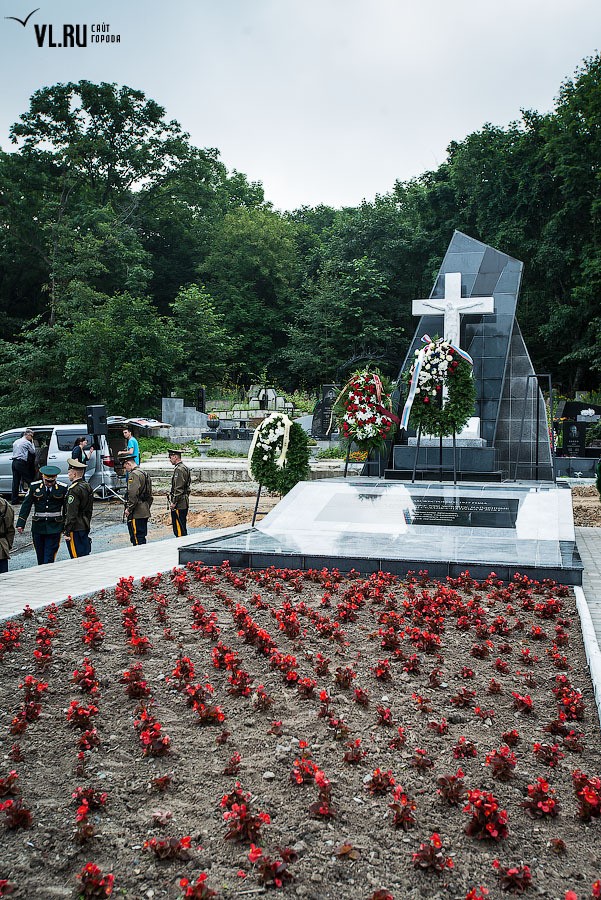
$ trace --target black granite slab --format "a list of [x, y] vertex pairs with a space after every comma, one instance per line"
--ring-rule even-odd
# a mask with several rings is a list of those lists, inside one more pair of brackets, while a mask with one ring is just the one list
[[506, 581], [518, 571], [537, 579], [552, 578], [566, 584], [581, 584], [582, 566], [576, 549], [570, 489], [546, 484], [443, 484], [436, 482], [414, 484], [364, 478], [303, 482], [281, 501], [258, 526], [233, 535], [217, 536], [180, 549], [180, 563], [197, 560], [216, 565], [227, 559], [233, 567], [262, 568], [269, 565], [306, 569], [325, 566], [370, 573], [380, 569], [400, 574], [425, 568], [435, 576], [456, 575], [467, 569], [478, 578], [493, 571]]

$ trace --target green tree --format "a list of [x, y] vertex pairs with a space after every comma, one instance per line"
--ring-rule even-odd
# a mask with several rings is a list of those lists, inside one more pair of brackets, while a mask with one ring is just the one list
[[282, 368], [279, 354], [286, 341], [285, 325], [296, 284], [298, 270], [294, 226], [272, 210], [240, 208], [227, 213], [215, 231], [212, 247], [200, 268], [200, 272], [219, 312], [223, 315], [227, 330], [236, 337], [236, 361], [232, 365], [233, 379], [250, 383], [265, 367], [272, 378], [279, 380]]
[[[49, 300], [49, 324], [56, 324], [59, 306], [67, 296], [74, 264], [80, 273], [85, 258], [93, 285], [110, 295], [116, 290], [144, 290], [150, 274], [142, 248], [131, 226], [140, 190], [158, 183], [188, 152], [186, 137], [175, 122], [165, 122], [163, 108], [132, 88], [83, 81], [43, 88], [32, 95], [29, 109], [11, 129], [11, 139], [19, 148], [9, 163], [5, 154], [0, 167], [2, 216], [10, 232], [4, 239], [7, 250], [21, 244], [34, 257], [46, 276], [41, 288]], [[39, 297], [36, 312], [44, 311]]]
[[0, 333], [6, 338], [15, 336], [25, 321], [33, 317], [42, 311], [43, 284], [47, 283], [51, 264], [39, 216], [39, 201], [50, 189], [48, 175], [44, 168], [33, 161], [26, 160], [18, 153], [5, 153], [0, 150]]
[[41, 88], [32, 95], [29, 109], [10, 130], [11, 139], [26, 154], [40, 154], [54, 162], [69, 185], [84, 185], [99, 206], [105, 206], [116, 195], [127, 195], [130, 190], [144, 183], [154, 182], [171, 169], [187, 150], [186, 136], [175, 121], [165, 122], [165, 109], [154, 101], [146, 98], [142, 91], [107, 83], [95, 84], [86, 80]]
[[111, 414], [160, 415], [160, 397], [167, 389], [182, 352], [171, 322], [157, 315], [151, 302], [145, 298], [123, 294], [110, 297], [99, 295], [82, 297], [82, 304], [90, 307], [90, 314], [73, 323], [58, 322], [54, 327], [38, 319], [27, 324], [14, 342], [0, 342], [0, 380], [6, 388], [0, 406], [0, 427], [7, 427], [27, 421], [34, 423], [81, 420], [85, 406], [91, 403], [106, 403]]
[[46, 323], [36, 320], [26, 324], [15, 341], [0, 341], [0, 382], [3, 386], [2, 397], [0, 401], [0, 430], [26, 423], [35, 424], [53, 423], [58, 419], [80, 421], [82, 416], [82, 406], [79, 401], [80, 391], [73, 395], [65, 378], [65, 368], [67, 359], [68, 333], [62, 326], [51, 327]]
[[263, 204], [263, 192], [260, 185], [250, 183], [239, 173], [228, 174], [216, 150], [202, 150], [190, 147], [185, 157], [156, 184], [144, 189], [137, 195], [138, 205], [135, 215], [136, 227], [144, 248], [149, 254], [153, 274], [150, 287], [155, 304], [161, 313], [166, 313], [181, 285], [196, 282], [199, 268], [213, 244], [216, 230], [229, 210], [240, 208], [254, 208]]
[[192, 285], [180, 290], [172, 306], [174, 328], [181, 351], [174, 374], [173, 387], [181, 395], [188, 393], [190, 389], [201, 385], [212, 386], [221, 383], [225, 376], [232, 358], [234, 342], [224, 325], [224, 316], [216, 312], [212, 298], [202, 286]]
[[290, 342], [283, 355], [288, 359], [291, 370], [303, 384], [308, 386], [339, 379], [344, 376], [353, 359], [379, 359], [383, 356], [397, 356], [403, 330], [392, 323], [389, 311], [390, 301], [388, 287], [384, 278], [371, 261], [364, 257], [336, 267], [330, 263], [320, 275], [306, 286], [304, 301], [289, 329]]
[[182, 352], [172, 321], [159, 316], [148, 299], [127, 294], [120, 294], [106, 299], [93, 315], [75, 324], [69, 336], [69, 357], [64, 370], [69, 383], [80, 383], [89, 397], [106, 404], [112, 414], [159, 415], [161, 395], [165, 393]]
[[544, 230], [545, 244], [555, 249], [551, 259], [559, 263], [548, 315], [544, 316], [541, 332], [559, 356], [571, 388], [590, 388], [598, 384], [598, 372], [601, 368], [601, 308], [599, 289], [601, 285], [601, 54], [586, 59], [573, 79], [566, 80], [560, 90], [555, 114], [544, 121], [545, 158], [551, 168], [560, 199]]

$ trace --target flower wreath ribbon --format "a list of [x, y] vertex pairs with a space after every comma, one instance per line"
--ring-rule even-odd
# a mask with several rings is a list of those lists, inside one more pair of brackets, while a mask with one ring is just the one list
[[267, 425], [280, 420], [284, 428], [284, 432], [282, 446], [279, 456], [274, 460], [275, 464], [278, 468], [283, 468], [286, 461], [290, 437], [290, 430], [292, 423], [288, 416], [279, 412], [275, 412], [267, 416], [255, 430], [248, 453], [248, 461], [247, 466], [249, 474], [252, 475], [251, 468], [253, 454], [262, 431]]
[[[424, 362], [426, 351], [429, 345], [434, 343], [428, 334], [424, 334], [420, 340], [426, 345], [421, 348], [414, 366], [414, 370], [407, 399], [405, 403], [401, 417], [400, 424], [401, 429], [407, 429], [411, 411], [418, 385], [420, 372]], [[464, 359], [473, 367], [473, 360], [470, 355], [459, 347], [449, 342], [449, 347], [456, 353]]]

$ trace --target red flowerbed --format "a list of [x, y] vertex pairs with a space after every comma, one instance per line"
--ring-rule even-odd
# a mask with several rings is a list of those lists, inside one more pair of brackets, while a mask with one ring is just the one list
[[601, 737], [573, 595], [560, 585], [519, 577], [505, 586], [493, 575], [480, 584], [466, 575], [439, 584], [421, 573], [403, 580], [382, 572], [365, 579], [357, 573], [277, 570], [235, 572], [194, 564], [138, 582], [124, 577], [116, 589], [23, 616], [0, 625], [0, 896], [226, 898], [280, 890], [294, 897], [370, 900], [441, 897], [475, 900], [520, 894], [566, 900], [601, 897]]

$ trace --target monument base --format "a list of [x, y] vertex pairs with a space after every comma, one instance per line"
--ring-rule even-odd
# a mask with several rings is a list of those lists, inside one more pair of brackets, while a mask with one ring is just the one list
[[[480, 445], [472, 446], [457, 445], [455, 453], [452, 447], [452, 439], [443, 439], [442, 460], [440, 452], [440, 439], [436, 437], [430, 445], [422, 443], [418, 451], [416, 444], [398, 445], [393, 448], [392, 469], [386, 471], [386, 478], [398, 478], [399, 472], [403, 481], [403, 473], [407, 473], [404, 478], [411, 479], [414, 468], [421, 479], [437, 479], [442, 465], [443, 472], [447, 474], [443, 477], [452, 479], [455, 468], [458, 480], [480, 481], [484, 479], [488, 481], [502, 481], [502, 474], [497, 464], [497, 455], [494, 448]], [[451, 440], [450, 446], [445, 441]]]
[[272, 566], [305, 569], [328, 567], [367, 574], [381, 570], [400, 574], [427, 569], [433, 577], [457, 576], [468, 568], [473, 577], [484, 578], [493, 570], [501, 580], [510, 581], [517, 571], [535, 579], [551, 578], [566, 584], [582, 584], [582, 568], [575, 541], [570, 488], [535, 482], [504, 484], [422, 482], [417, 484], [361, 478], [301, 482], [280, 502], [258, 526], [236, 534], [209, 539], [179, 549], [180, 564], [196, 560], [215, 566], [227, 560], [236, 568], [261, 568]]

